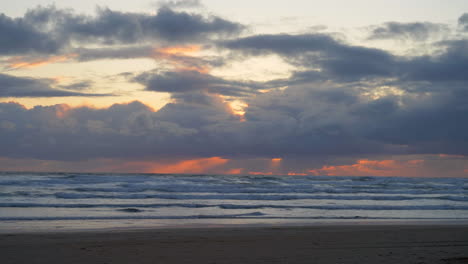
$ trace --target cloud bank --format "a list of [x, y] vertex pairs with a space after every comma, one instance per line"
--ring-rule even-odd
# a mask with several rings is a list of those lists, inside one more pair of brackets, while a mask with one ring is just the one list
[[240, 33], [245, 27], [241, 24], [229, 21], [215, 15], [205, 16], [199, 14], [173, 10], [168, 7], [160, 7], [155, 15], [115, 11], [108, 8], [98, 8], [95, 16], [81, 15], [67, 9], [58, 9], [53, 6], [32, 8], [22, 17], [12, 18], [2, 14], [0, 18], [0, 35], [9, 36], [0, 42], [0, 55], [11, 55], [29, 53], [56, 54], [68, 49], [74, 45], [96, 44], [105, 45], [130, 44], [138, 44], [151, 41], [162, 43], [205, 42], [211, 39], [229, 36]]
[[[91, 159], [125, 160], [137, 166], [139, 160], [186, 159], [196, 163], [173, 162], [180, 165], [206, 163], [227, 166], [235, 172], [241, 168], [232, 163], [239, 160], [268, 161], [271, 174], [278, 163], [309, 169], [299, 173], [336, 175], [342, 173], [361, 176], [364, 170], [373, 175], [387, 169], [383, 176], [405, 170], [410, 174], [422, 169], [426, 161], [417, 157], [430, 157], [442, 154], [463, 159], [468, 155], [468, 73], [468, 41], [461, 31], [452, 36], [448, 25], [425, 22], [404, 23], [389, 22], [373, 27], [367, 40], [394, 40], [430, 41], [435, 34], [451, 36], [430, 44], [432, 49], [424, 55], [396, 54], [388, 50], [350, 42], [332, 33], [276, 34], [241, 35], [246, 26], [217, 16], [186, 12], [173, 9], [198, 6], [199, 1], [166, 1], [155, 14], [121, 12], [101, 7], [94, 16], [81, 15], [69, 10], [46, 7], [31, 9], [23, 17], [11, 18], [5, 15], [0, 16], [0, 34], [12, 36], [0, 41], [0, 54], [6, 56], [32, 56], [37, 60], [14, 65], [28, 66], [58, 59], [58, 55], [69, 54], [67, 59], [77, 62], [106, 59], [151, 58], [166, 63], [150, 71], [129, 73], [125, 75], [129, 82], [140, 84], [145, 91], [169, 93], [172, 100], [157, 111], [137, 101], [126, 104], [115, 104], [107, 108], [74, 107], [64, 104], [27, 109], [17, 103], [0, 103], [0, 157], [11, 159], [27, 159], [81, 162]], [[92, 80], [65, 85], [58, 85], [47, 79], [0, 74], [0, 97], [102, 96], [80, 92], [93, 86]], [[229, 78], [215, 74], [215, 69], [238, 61], [274, 55], [293, 68], [289, 77], [263, 81]], [[468, 25], [467, 13], [458, 19], [458, 27], [465, 32]], [[206, 48], [218, 54], [192, 56]], [[397, 160], [389, 157], [416, 157]], [[159, 168], [173, 168], [159, 164]]]

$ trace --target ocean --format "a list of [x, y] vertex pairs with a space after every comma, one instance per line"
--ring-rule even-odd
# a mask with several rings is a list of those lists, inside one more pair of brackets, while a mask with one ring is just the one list
[[375, 223], [383, 221], [468, 221], [468, 178], [353, 177], [307, 176], [259, 176], [213, 175], [70, 173], [12, 173], [2, 172], [0, 176], [0, 232], [101, 229], [196, 226], [309, 224], [314, 223]]

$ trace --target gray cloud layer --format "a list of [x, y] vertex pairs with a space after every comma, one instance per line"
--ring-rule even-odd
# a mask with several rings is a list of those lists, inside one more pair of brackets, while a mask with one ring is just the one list
[[98, 9], [96, 16], [78, 15], [71, 11], [52, 7], [38, 7], [29, 11], [21, 18], [10, 18], [4, 14], [0, 15], [0, 34], [7, 37], [0, 40], [0, 54], [22, 54], [27, 52], [44, 53], [50, 54], [62, 51], [70, 46], [72, 42], [84, 44], [88, 43], [95, 44], [138, 44], [148, 41], [156, 41], [162, 43], [203, 42], [213, 37], [223, 37], [236, 34], [243, 30], [244, 26], [216, 16], [203, 16], [199, 14], [177, 11], [164, 7], [160, 8], [155, 15], [114, 11], [107, 8]]
[[[229, 49], [241, 58], [275, 54], [297, 68], [290, 78], [261, 83], [226, 79], [198, 71], [184, 70], [172, 71], [156, 70], [131, 77], [133, 81], [143, 84], [147, 90], [171, 93], [174, 100], [155, 113], [139, 102], [111, 106], [106, 109], [95, 109], [86, 107], [72, 108], [62, 105], [25, 109], [14, 103], [0, 103], [0, 157], [77, 160], [97, 157], [134, 159], [158, 157], [322, 157], [327, 155], [348, 156], [356, 155], [445, 154], [468, 155], [468, 73], [468, 39], [446, 40], [437, 44], [438, 53], [424, 56], [398, 56], [384, 50], [348, 44], [329, 35], [316, 33], [295, 35], [287, 34], [256, 35], [219, 42], [219, 47]], [[4, 16], [0, 26], [21, 29], [20, 32], [36, 32], [39, 45], [32, 49], [26, 43], [17, 50], [43, 52], [53, 52], [55, 45], [48, 51], [42, 43], [40, 32], [30, 21], [58, 34], [47, 35], [45, 40], [57, 43], [57, 49], [63, 48], [72, 39], [84, 42], [115, 43], [130, 44], [146, 38], [162, 38], [166, 41], [198, 40], [203, 36], [214, 36], [238, 32], [242, 26], [216, 17], [208, 18], [161, 8], [156, 16], [101, 10], [96, 17], [77, 16], [66, 11], [46, 8], [33, 10], [23, 18], [14, 20]], [[0, 75], [0, 96], [36, 96], [53, 92], [48, 81]], [[82, 49], [82, 60], [103, 57], [147, 56], [150, 47], [124, 49], [102, 50]], [[242, 123], [218, 94], [241, 97], [249, 104]], [[381, 33], [386, 37], [397, 34], [410, 34], [412, 38], [417, 37], [421, 25], [414, 27], [405, 25], [396, 31], [387, 24]], [[1, 50], [5, 55], [16, 52], [10, 40], [4, 40]], [[70, 30], [64, 38], [54, 24], [63, 17], [62, 27]], [[202, 63], [180, 55], [182, 65]], [[284, 86], [288, 87], [261, 94], [257, 90]], [[47, 27], [51, 19], [47, 16], [54, 12], [54, 23]], [[72, 89], [78, 89], [89, 84], [77, 83]], [[465, 15], [460, 18], [460, 25], [465, 25]]]
[[183, 93], [176, 97], [176, 101], [155, 112], [137, 102], [126, 105], [115, 105], [107, 109], [75, 108], [70, 109], [64, 106], [38, 107], [27, 110], [16, 104], [0, 104], [0, 127], [2, 148], [0, 156], [74, 160], [97, 157], [138, 159], [164, 157], [204, 157], [219, 156], [240, 158], [245, 157], [321, 157], [329, 155], [345, 156], [362, 155], [437, 154], [468, 155], [468, 147], [466, 117], [468, 113], [468, 93], [464, 90], [449, 89], [415, 96], [401, 95], [388, 95], [375, 100], [361, 96], [360, 87], [331, 87], [295, 86], [284, 90], [261, 94], [249, 100], [244, 123], [230, 112], [229, 106], [218, 97], [195, 91]]
[[72, 90], [77, 90], [77, 88], [84, 88], [85, 83], [77, 84], [70, 86], [60, 87], [64, 89], [54, 88], [51, 80], [47, 79], [41, 79], [22, 77], [17, 77], [9, 75], [0, 74], [0, 98], [5, 97], [58, 97], [81, 96], [104, 96], [107, 94], [99, 94], [81, 93]]
[[266, 85], [259, 83], [228, 80], [205, 73], [201, 73], [196, 71], [170, 71], [161, 73], [155, 72], [146, 72], [134, 78], [135, 81], [145, 85], [146, 89], [152, 91], [175, 93], [183, 93], [197, 91], [204, 91], [209, 93], [213, 93], [231, 96], [243, 96], [256, 93], [257, 89], [265, 88]]
[[465, 50], [468, 44], [468, 40], [460, 40], [446, 41], [441, 44], [446, 50], [442, 53], [431, 56], [409, 57], [397, 56], [383, 50], [358, 46], [349, 45], [336, 40], [330, 36], [322, 34], [314, 34], [292, 35], [282, 34], [280, 35], [259, 35], [227, 41], [222, 44], [226, 47], [249, 55], [278, 54], [291, 64], [313, 69], [318, 67], [321, 71], [309, 71], [304, 73], [302, 77], [307, 73], [316, 78], [347, 82], [366, 79], [385, 78], [395, 78], [400, 81], [427, 81], [433, 83], [448, 81], [455, 81], [466, 82], [465, 70], [468, 65], [468, 57]]
[[427, 22], [400, 23], [400, 22], [388, 22], [384, 24], [373, 29], [368, 39], [402, 39], [411, 40], [424, 41], [428, 39], [433, 35], [434, 35], [450, 31], [449, 30], [448, 26], [443, 24], [438, 24]]

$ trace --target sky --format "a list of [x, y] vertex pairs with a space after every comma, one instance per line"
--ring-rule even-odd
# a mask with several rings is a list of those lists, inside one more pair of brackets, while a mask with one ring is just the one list
[[175, 0], [157, 1], [133, 0], [77, 1], [18, 0], [3, 3], [0, 10], [0, 171], [31, 171], [228, 174], [257, 175], [401, 176], [420, 177], [468, 177], [468, 2], [464, 0], [438, 1], [361, 0], [355, 1], [320, 0], [256, 1]]

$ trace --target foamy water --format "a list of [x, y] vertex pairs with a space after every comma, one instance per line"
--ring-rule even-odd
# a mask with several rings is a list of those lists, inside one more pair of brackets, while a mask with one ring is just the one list
[[468, 220], [468, 179], [459, 178], [439, 179], [383, 177], [328, 177], [300, 176], [245, 176], [223, 175], [164, 175], [142, 174], [87, 174], [65, 173], [0, 173], [0, 229], [8, 229], [13, 227], [24, 228], [63, 226], [92, 226], [98, 223], [100, 227], [107, 226], [137, 226], [155, 222], [176, 224], [180, 223], [187, 224], [199, 222], [201, 218], [212, 224], [221, 223], [278, 223], [318, 221], [353, 221], [357, 219], [369, 221], [378, 220]]

